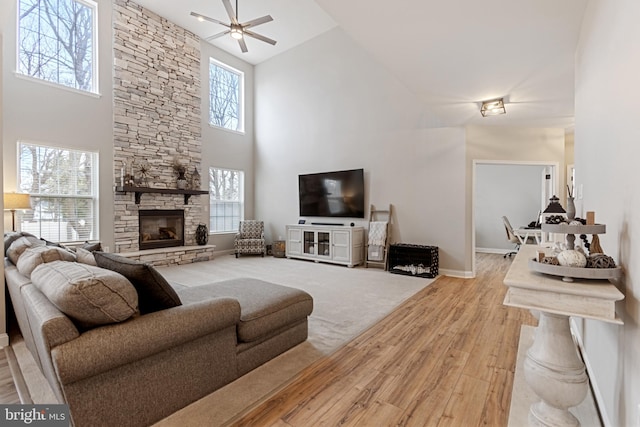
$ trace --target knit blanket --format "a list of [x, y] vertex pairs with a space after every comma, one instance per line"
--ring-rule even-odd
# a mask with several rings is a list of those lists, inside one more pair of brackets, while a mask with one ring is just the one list
[[387, 221], [374, 221], [369, 223], [369, 230], [368, 241], [369, 245], [385, 246], [387, 231]]

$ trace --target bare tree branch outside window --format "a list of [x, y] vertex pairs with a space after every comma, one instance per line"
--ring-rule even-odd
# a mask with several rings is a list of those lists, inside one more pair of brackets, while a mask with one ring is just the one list
[[237, 72], [217, 64], [213, 59], [210, 63], [209, 75], [210, 93], [209, 92], [210, 102], [209, 121], [212, 125], [228, 129], [239, 131], [243, 131], [242, 104], [242, 95], [243, 73]]
[[97, 18], [97, 9], [95, 3], [87, 1], [65, 0], [19, 0], [19, 46], [18, 69], [20, 73], [84, 91], [95, 92], [94, 81], [94, 52], [95, 44], [94, 23]]
[[79, 151], [25, 143], [19, 143], [19, 191], [31, 194], [33, 209], [22, 214], [20, 222], [22, 231], [27, 231], [49, 240], [62, 242], [90, 240], [98, 238], [96, 181], [97, 163], [97, 154], [92, 152]]
[[243, 219], [243, 184], [244, 172], [240, 171], [214, 168], [209, 168], [210, 215], [210, 229], [214, 232], [226, 232], [237, 231], [239, 226], [239, 221]]

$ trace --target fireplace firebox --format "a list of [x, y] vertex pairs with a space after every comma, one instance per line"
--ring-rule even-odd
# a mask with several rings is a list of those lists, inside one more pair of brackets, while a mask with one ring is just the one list
[[139, 210], [139, 250], [180, 246], [184, 246], [184, 210]]

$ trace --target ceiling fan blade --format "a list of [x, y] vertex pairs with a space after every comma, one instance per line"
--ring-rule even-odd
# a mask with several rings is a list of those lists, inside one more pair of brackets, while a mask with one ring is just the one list
[[249, 52], [248, 51], [245, 40], [242, 38], [243, 39], [238, 39], [238, 42], [243, 53]]
[[216, 23], [222, 25], [226, 27], [229, 27], [229, 25], [225, 23], [212, 18], [206, 16], [195, 12], [191, 12], [190, 14], [195, 17], [201, 20], [210, 21], [208, 22]]
[[260, 18], [257, 18], [242, 24], [243, 28], [251, 27], [252, 26], [254, 27], [261, 24], [273, 21], [273, 18], [269, 15], [267, 15]]
[[210, 41], [218, 38], [228, 34], [230, 33], [230, 30], [228, 30], [223, 32], [215, 34], [204, 39], [207, 41]]
[[238, 24], [234, 11], [230, 2], [230, 0], [222, 0], [224, 6], [227, 12], [230, 19], [234, 24]]
[[242, 32], [246, 35], [262, 41], [268, 43], [274, 46], [277, 42], [274, 40], [256, 33], [246, 30]]

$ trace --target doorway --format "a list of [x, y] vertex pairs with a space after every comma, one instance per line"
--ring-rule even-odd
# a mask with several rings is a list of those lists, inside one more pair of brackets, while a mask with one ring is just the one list
[[558, 176], [558, 162], [473, 160], [472, 183], [472, 222], [472, 273], [475, 278], [476, 266], [476, 251], [495, 253], [504, 253], [513, 249], [513, 244], [508, 242], [501, 216], [507, 216], [514, 228], [524, 226], [537, 220], [540, 211], [544, 210], [550, 197], [558, 192], [559, 187]]

